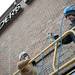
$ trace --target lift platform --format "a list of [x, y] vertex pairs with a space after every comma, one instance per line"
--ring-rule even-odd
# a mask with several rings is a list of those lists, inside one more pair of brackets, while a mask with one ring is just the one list
[[[66, 36], [71, 35], [73, 34], [75, 37], [75, 28], [74, 26], [71, 30], [67, 31], [61, 36], [58, 38], [47, 47], [38, 54], [33, 58], [30, 60], [28, 64], [32, 63], [33, 61], [38, 62], [38, 60], [37, 60], [41, 54], [45, 53], [45, 51], [47, 55], [49, 53], [48, 49], [52, 48], [51, 47], [56, 47], [54, 49], [50, 51], [50, 52], [54, 50], [53, 63], [52, 65], [53, 71], [52, 73], [49, 73], [49, 75], [66, 75], [70, 75], [70, 73], [66, 73], [66, 71], [73, 67], [75, 67], [75, 57], [70, 60], [61, 66], [57, 69], [55, 65], [56, 64], [56, 60], [57, 50], [59, 46], [59, 44], [58, 44], [61, 38], [62, 39], [66, 37]], [[13, 75], [17, 75], [20, 71], [18, 69], [17, 71], [13, 73]], [[55, 45], [56, 46], [54, 46], [54, 45]], [[58, 73], [59, 71], [59, 74]], [[66, 74], [63, 74], [64, 73]]]

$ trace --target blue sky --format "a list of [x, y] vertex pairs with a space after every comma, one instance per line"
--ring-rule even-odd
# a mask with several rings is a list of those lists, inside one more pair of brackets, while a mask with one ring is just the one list
[[0, 18], [1, 16], [9, 7], [15, 0], [0, 0]]

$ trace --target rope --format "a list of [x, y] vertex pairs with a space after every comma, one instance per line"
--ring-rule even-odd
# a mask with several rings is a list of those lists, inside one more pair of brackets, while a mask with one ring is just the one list
[[[60, 40], [60, 48], [58, 50], [58, 75], [59, 75], [59, 69], [61, 61], [61, 57], [62, 47], [62, 37]], [[60, 32], [59, 36], [62, 36], [64, 29], [64, 19], [63, 21], [64, 17], [64, 15], [61, 20], [60, 28]]]

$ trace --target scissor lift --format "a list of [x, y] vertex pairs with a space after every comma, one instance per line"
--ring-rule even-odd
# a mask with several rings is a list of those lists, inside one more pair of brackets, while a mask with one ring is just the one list
[[[60, 40], [60, 39], [64, 39], [66, 36], [73, 34], [75, 36], [75, 27], [73, 27], [71, 30], [67, 31], [63, 35], [58, 38], [53, 42], [50, 45], [43, 50], [32, 59], [29, 61], [29, 64], [32, 63], [34, 60], [37, 64], [39, 61], [41, 61], [40, 63], [42, 68], [43, 65], [42, 65], [43, 63], [42, 61], [46, 61], [44, 60], [44, 57], [46, 57], [46, 55], [49, 55], [52, 52], [54, 51], [53, 62], [52, 66], [50, 66], [50, 64], [48, 65], [49, 64], [45, 65], [45, 67], [46, 69], [43, 70], [47, 70], [47, 74], [44, 74], [40, 72], [38, 69], [38, 75], [63, 75], [63, 72], [64, 72], [70, 68], [75, 66], [75, 57], [70, 60], [61, 66], [57, 69], [55, 65], [56, 64], [56, 55], [57, 55], [57, 50], [60, 45], [58, 44]], [[15, 73], [13, 73], [13, 75], [17, 75], [20, 71], [18, 70]], [[48, 50], [51, 49], [51, 47], [56, 47], [53, 49], [52, 50]], [[53, 68], [53, 70], [51, 70], [51, 68], [50, 67], [52, 67]], [[52, 71], [52, 73], [50, 73], [49, 71]], [[41, 54], [43, 54], [41, 58]], [[66, 75], [70, 75], [70, 74], [66, 74]], [[40, 57], [40, 60], [39, 60], [39, 57]], [[36, 65], [37, 68], [38, 66]], [[56, 45], [54, 46], [54, 45]], [[43, 60], [41, 61], [41, 60]], [[40, 68], [40, 69], [42, 69]], [[58, 73], [58, 72], [60, 72]], [[46, 68], [47, 67], [47, 68]]]

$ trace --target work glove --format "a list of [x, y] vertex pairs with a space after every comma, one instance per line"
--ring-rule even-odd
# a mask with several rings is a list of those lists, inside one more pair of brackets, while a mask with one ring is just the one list
[[67, 44], [71, 43], [73, 41], [72, 36], [73, 35], [68, 35], [62, 39], [62, 44], [66, 45]]

